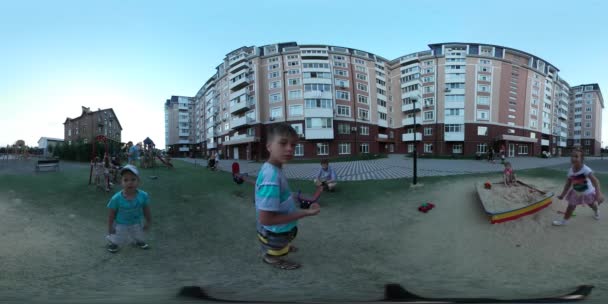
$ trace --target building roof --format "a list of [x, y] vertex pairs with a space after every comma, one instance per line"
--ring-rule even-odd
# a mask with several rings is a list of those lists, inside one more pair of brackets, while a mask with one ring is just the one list
[[591, 83], [589, 84], [583, 84], [572, 87], [572, 89], [575, 89], [581, 87], [591, 86], [593, 87], [593, 91], [597, 91], [602, 109], [604, 108], [604, 102], [600, 87], [598, 83]]
[[44, 139], [46, 139], [48, 141], [55, 141], [62, 142], [65, 140], [63, 139], [56, 138], [46, 137], [42, 137], [37, 141], [39, 142]]
[[86, 115], [93, 115], [94, 113], [106, 111], [108, 110], [111, 111], [121, 131], [123, 130], [123, 129], [117, 116], [113, 110], [112, 108], [103, 109], [99, 109], [96, 111], [91, 111], [89, 107], [86, 107], [82, 106], [82, 111], [81, 115], [75, 118], [71, 118], [67, 117], [63, 124], [65, 124], [70, 121], [74, 121], [79, 119], [85, 116]]

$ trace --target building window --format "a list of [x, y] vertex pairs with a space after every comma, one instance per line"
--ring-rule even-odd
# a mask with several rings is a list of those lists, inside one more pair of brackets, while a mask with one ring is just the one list
[[478, 126], [478, 136], [487, 136], [488, 134], [488, 127], [484, 126]]
[[429, 106], [433, 106], [434, 104], [434, 98], [430, 97], [432, 98], [424, 98], [424, 106], [428, 107]]
[[290, 75], [299, 74], [300, 72], [300, 70], [298, 69], [290, 69], [289, 71], [288, 69], [288, 74]]
[[456, 108], [449, 108], [444, 110], [446, 111], [445, 114], [447, 116], [464, 116], [464, 109]]
[[452, 147], [452, 153], [457, 154], [462, 154], [463, 145], [461, 144], [454, 144]]
[[273, 89], [280, 88], [282, 87], [280, 79], [279, 81], [274, 81], [270, 83], [270, 88]]
[[477, 104], [482, 105], [488, 105], [490, 104], [490, 100], [489, 96], [477, 96]]
[[288, 66], [295, 66], [299, 65], [299, 61], [289, 61], [288, 64]]
[[290, 105], [289, 108], [289, 115], [290, 117], [299, 116], [303, 116], [303, 106], [301, 105]]
[[293, 86], [300, 85], [300, 78], [289, 78], [288, 80], [288, 84], [289, 86]]
[[587, 146], [591, 145], [591, 140], [585, 140], [584, 143], [584, 145], [588, 145]]
[[345, 68], [347, 67], [347, 63], [343, 62], [335, 62], [332, 64], [336, 67], [341, 67]]
[[[302, 135], [303, 133], [302, 124], [291, 124], [292, 128], [296, 131], [297, 134]], [[248, 131], [251, 130], [252, 132], [251, 136], [252, 134], [253, 136], [253, 131], [255, 131], [251, 128], [249, 128]]]
[[432, 153], [433, 151], [433, 145], [431, 144], [425, 143], [424, 146], [424, 153]]
[[463, 95], [446, 95], [445, 98], [445, 102], [464, 102], [465, 100], [465, 96]]
[[585, 131], [584, 137], [585, 136], [586, 137], [590, 137], [591, 136], [591, 132], [589, 131]]
[[329, 144], [325, 143], [317, 143], [317, 155], [328, 155], [329, 153]]
[[348, 71], [340, 69], [334, 69], [334, 74], [337, 75], [345, 77], [348, 77]]
[[424, 128], [424, 135], [427, 136], [431, 136], [432, 134], [433, 129], [428, 127]]
[[365, 61], [360, 59], [355, 58], [354, 61], [356, 64], [365, 65]]
[[360, 80], [367, 81], [367, 75], [358, 73], [356, 73], [356, 78]]
[[526, 145], [519, 145], [518, 148], [518, 153], [521, 155], [527, 155], [528, 153], [528, 146]]
[[585, 127], [587, 128], [591, 128], [591, 123], [589, 122], [585, 122]]
[[292, 90], [288, 92], [288, 99], [290, 100], [301, 99], [302, 97], [302, 91], [300, 90]]
[[483, 110], [478, 110], [477, 113], [477, 120], [489, 120], [489, 111]]
[[533, 128], [537, 128], [537, 122], [536, 120], [532, 120], [530, 123], [530, 127]]
[[369, 135], [369, 126], [360, 126], [360, 135]]
[[367, 85], [361, 84], [362, 83], [357, 83], [357, 89], [361, 91], [367, 92], [368, 90], [368, 89]]
[[586, 120], [591, 120], [592, 118], [593, 117], [589, 114], [585, 115], [585, 117]]
[[322, 108], [330, 109], [333, 108], [333, 104], [331, 99], [305, 99], [305, 105], [307, 109]]
[[358, 119], [365, 121], [369, 121], [369, 111], [365, 109], [358, 109]]
[[444, 128], [446, 133], [456, 133], [463, 132], [463, 125], [461, 124], [445, 124]]
[[268, 78], [270, 79], [274, 78], [278, 78], [279, 76], [279, 72], [272, 72], [268, 73]]
[[349, 100], [350, 100], [350, 93], [346, 91], [336, 91], [336, 99]]
[[348, 88], [349, 86], [349, 81], [347, 80], [339, 79], [335, 79], [335, 85], [342, 88]]
[[294, 154], [294, 156], [304, 156], [304, 145], [300, 143], [301, 144], [296, 144]]
[[426, 93], [433, 93], [434, 91], [434, 86], [426, 86], [423, 88], [423, 92]]
[[487, 153], [487, 144], [485, 143], [481, 143], [483, 144], [477, 144], [477, 153]]
[[351, 154], [351, 144], [349, 143], [340, 143], [339, 146], [339, 151], [338, 151], [340, 155], [344, 155]]
[[364, 104], [368, 104], [368, 97], [364, 95], [357, 95], [358, 102]]
[[590, 107], [586, 107], [586, 111], [585, 109], [586, 112], [591, 112], [592, 108]]
[[274, 93], [276, 94], [271, 94], [270, 97], [270, 102], [278, 102], [282, 101], [282, 97], [281, 93]]
[[483, 92], [489, 92], [490, 90], [490, 86], [486, 85], [479, 85], [478, 87], [478, 91]]
[[315, 129], [332, 128], [332, 119], [330, 118], [306, 118], [306, 128], [309, 129]]
[[478, 76], [478, 80], [481, 81], [490, 81], [490, 76], [482, 74], [481, 74], [479, 75]]
[[275, 107], [277, 108], [272, 108], [271, 111], [270, 116], [271, 118], [275, 118], [282, 117], [282, 108], [280, 107]]
[[432, 111], [427, 111], [425, 112], [424, 113], [424, 120], [433, 120], [434, 118], [434, 112]]
[[365, 143], [366, 144], [360, 144], [360, 145], [359, 148], [360, 146], [359, 152], [362, 153], [369, 153], [369, 144]]
[[339, 105], [337, 107], [337, 116], [350, 117], [350, 108], [349, 106]]
[[338, 127], [338, 133], [341, 134], [350, 134], [351, 130], [350, 129], [350, 125], [346, 124], [339, 124]]

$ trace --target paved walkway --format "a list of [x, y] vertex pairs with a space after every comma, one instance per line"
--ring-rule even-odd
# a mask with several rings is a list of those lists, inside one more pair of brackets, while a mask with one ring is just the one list
[[[386, 179], [407, 178], [412, 177], [413, 167], [412, 159], [401, 155], [390, 154], [388, 158], [374, 160], [330, 163], [330, 165], [336, 170], [339, 180], [353, 181]], [[418, 176], [422, 177], [494, 172], [500, 172], [504, 169], [499, 160], [493, 164], [486, 161], [470, 160], [430, 159], [418, 159]], [[543, 167], [548, 167], [566, 170], [570, 161], [570, 157], [544, 159], [535, 157], [521, 157], [508, 159], [516, 170], [529, 169]], [[320, 165], [316, 163], [306, 163], [304, 164], [287, 164], [284, 169], [288, 179], [313, 179], [318, 174]], [[239, 160], [241, 172], [256, 175], [262, 163]], [[608, 157], [605, 161], [598, 158], [586, 158], [592, 169], [598, 166], [597, 171], [608, 171]], [[220, 160], [220, 169], [230, 172], [233, 160]], [[179, 159], [191, 163], [206, 166], [206, 161], [199, 159]]]

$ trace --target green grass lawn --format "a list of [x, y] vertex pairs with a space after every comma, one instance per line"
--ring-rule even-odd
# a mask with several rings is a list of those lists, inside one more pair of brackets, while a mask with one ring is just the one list
[[[273, 280], [263, 279], [271, 276], [289, 286], [306, 285], [309, 291], [280, 289], [287, 295], [300, 292], [303, 299], [312, 292], [318, 300], [336, 297], [336, 290], [363, 292], [375, 291], [379, 282], [405, 282], [413, 279], [410, 273], [396, 270], [417, 268], [422, 263], [400, 257], [402, 246], [416, 246], [404, 242], [419, 242], [415, 237], [403, 241], [400, 237], [412, 225], [423, 223], [426, 218], [416, 211], [416, 207], [450, 186], [453, 182], [463, 180], [472, 187], [474, 181], [501, 177], [497, 174], [420, 178], [423, 188], [410, 189], [410, 179], [349, 182], [341, 182], [337, 192], [323, 194], [321, 198], [322, 211], [318, 216], [302, 219], [299, 224], [300, 230], [296, 243], [302, 251], [294, 256], [305, 266], [296, 272], [280, 272], [260, 262], [255, 234], [255, 217], [252, 185], [234, 185], [229, 173], [211, 171], [175, 160], [175, 168], [141, 169], [142, 181], [140, 188], [150, 194], [153, 224], [148, 237], [152, 250], [144, 251], [128, 248], [113, 256], [105, 251], [103, 237], [106, 232], [107, 211], [106, 204], [117, 188], [108, 194], [88, 185], [88, 168], [33, 175], [0, 175], [0, 193], [9, 193], [13, 199], [17, 197], [23, 202], [15, 208], [30, 219], [22, 225], [17, 221], [18, 235], [37, 229], [59, 240], [30, 250], [26, 253], [19, 252], [9, 259], [0, 279], [0, 287], [20, 290], [25, 293], [50, 289], [60, 293], [82, 294], [82, 290], [128, 294], [134, 289], [163, 290], [163, 296], [169, 296], [181, 285], [201, 285], [217, 289], [237, 290], [246, 296], [259, 290], [273, 290]], [[543, 177], [561, 183], [565, 178], [565, 172], [547, 169], [518, 170], [519, 177]], [[471, 212], [483, 216], [472, 190], [464, 197], [456, 197], [454, 201], [471, 203]], [[310, 181], [294, 180], [289, 182], [293, 191], [314, 192], [314, 186]], [[434, 216], [449, 216], [449, 211], [443, 209], [452, 202], [441, 202]], [[2, 243], [13, 252], [20, 249], [18, 239]], [[608, 176], [599, 174], [603, 187], [607, 186]], [[116, 281], [115, 272], [123, 273], [120, 283]], [[159, 179], [149, 179], [153, 174]]]

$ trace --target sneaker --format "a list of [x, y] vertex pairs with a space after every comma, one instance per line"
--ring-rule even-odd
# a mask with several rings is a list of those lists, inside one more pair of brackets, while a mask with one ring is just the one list
[[112, 253], [114, 253], [118, 252], [119, 248], [118, 245], [112, 243], [108, 243], [107, 246], [107, 250]]
[[594, 219], [599, 220], [600, 218], [600, 213], [598, 209], [595, 213], [594, 211]]
[[568, 221], [563, 219], [561, 220], [554, 220], [553, 223], [554, 226], [563, 226], [567, 225]]
[[149, 245], [147, 243], [143, 242], [137, 242], [136, 245], [138, 247], [141, 249], [149, 249]]

